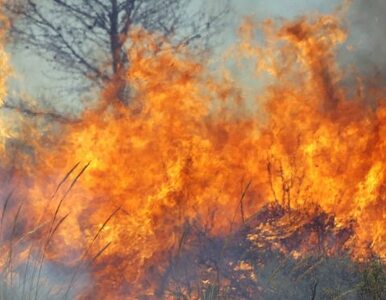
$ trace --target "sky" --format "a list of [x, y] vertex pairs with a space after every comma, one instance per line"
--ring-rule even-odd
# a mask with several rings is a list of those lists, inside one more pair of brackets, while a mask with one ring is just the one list
[[[78, 100], [70, 96], [68, 89], [72, 84], [68, 80], [64, 81], [59, 73], [53, 70], [53, 66], [38, 57], [29, 49], [17, 49], [9, 46], [14, 72], [14, 80], [12, 84], [13, 96], [25, 94], [35, 99], [44, 99], [46, 105], [65, 112], [71, 110]], [[245, 16], [252, 16], [260, 20], [267, 18], [285, 18], [290, 19], [319, 12], [326, 13], [333, 11], [343, 1], [333, 0], [231, 0], [231, 12], [229, 16], [228, 25], [225, 30], [218, 46], [225, 48], [235, 40], [235, 30]], [[383, 30], [378, 29], [379, 18], [382, 26], [386, 24], [383, 12], [379, 7], [384, 7], [383, 0], [369, 0], [367, 5], [363, 6], [364, 0], [353, 0], [352, 11], [350, 17], [352, 28], [352, 35], [349, 41], [355, 44], [362, 61], [368, 60], [368, 64], [375, 64], [386, 56], [386, 48], [383, 43], [379, 44], [378, 39], [383, 40]], [[213, 0], [212, 5], [221, 5], [224, 0]], [[372, 36], [367, 33], [366, 28], [372, 29]], [[373, 53], [375, 48], [378, 54]], [[379, 31], [379, 39], [377, 35], [377, 31]]]

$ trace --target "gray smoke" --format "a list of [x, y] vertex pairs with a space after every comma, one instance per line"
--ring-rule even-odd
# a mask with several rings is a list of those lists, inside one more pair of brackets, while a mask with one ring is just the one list
[[349, 41], [354, 47], [353, 55], [350, 60], [363, 74], [373, 78], [367, 78], [370, 80], [377, 76], [381, 84], [385, 83], [385, 79], [386, 56], [386, 41], [385, 37], [386, 29], [386, 0], [353, 0], [350, 10], [348, 23], [350, 36]]

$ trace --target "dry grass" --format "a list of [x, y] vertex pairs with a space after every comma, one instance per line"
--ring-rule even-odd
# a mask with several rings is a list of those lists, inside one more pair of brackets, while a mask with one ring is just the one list
[[[109, 244], [105, 245], [93, 257], [89, 255], [95, 242], [102, 233], [107, 224], [118, 212], [120, 208], [111, 213], [95, 235], [84, 252], [76, 269], [69, 274], [64, 275], [52, 274], [51, 265], [46, 258], [46, 253], [60, 227], [69, 216], [69, 212], [60, 217], [62, 205], [81, 176], [87, 169], [90, 163], [86, 164], [74, 177], [62, 194], [54, 210], [51, 219], [49, 215], [49, 203], [55, 199], [66, 185], [66, 183], [81, 163], [77, 163], [61, 180], [48, 203], [38, 223], [34, 228], [20, 232], [19, 228], [22, 227], [23, 209], [23, 200], [18, 204], [16, 210], [9, 208], [17, 201], [13, 196], [13, 191], [7, 196], [2, 207], [0, 222], [0, 248], [6, 249], [6, 253], [0, 253], [0, 257], [6, 257], [0, 269], [0, 300], [33, 300], [72, 299], [79, 288], [75, 284], [75, 280], [82, 270], [86, 270], [107, 248]], [[24, 250], [24, 256], [20, 263], [20, 256]], [[56, 275], [60, 278], [52, 278]]]

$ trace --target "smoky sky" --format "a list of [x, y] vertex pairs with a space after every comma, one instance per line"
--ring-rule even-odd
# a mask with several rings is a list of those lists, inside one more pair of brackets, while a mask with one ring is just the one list
[[[349, 32], [348, 44], [352, 45], [353, 52], [348, 53], [343, 47], [339, 57], [340, 62], [353, 65], [367, 76], [377, 75], [384, 79], [386, 60], [386, 42], [384, 36], [386, 29], [386, 0], [352, 0], [347, 19], [345, 23]], [[36, 99], [48, 98], [52, 106], [62, 109], [65, 102], [69, 111], [79, 102], [78, 96], [70, 101], [68, 87], [75, 83], [68, 80], [63, 81], [62, 76], [55, 70], [55, 66], [40, 59], [32, 52], [24, 49], [20, 50], [11, 49], [11, 53], [13, 65], [17, 74], [16, 78], [18, 82], [16, 90], [23, 91]], [[222, 49], [235, 42], [236, 38], [235, 33], [244, 16], [254, 16], [260, 20], [267, 18], [280, 18], [291, 19], [301, 16], [305, 16], [317, 13], [328, 14], [334, 11], [345, 0], [230, 0], [231, 4], [229, 23], [217, 45]], [[214, 0], [212, 5], [221, 4], [222, 0]], [[34, 76], [30, 76], [32, 72]]]
[[386, 64], [386, 42], [385, 38], [386, 28], [386, 0], [357, 0], [352, 2], [351, 12], [349, 16], [349, 31], [351, 32], [351, 36], [350, 40], [353, 44], [355, 48], [353, 53], [352, 62], [357, 64], [360, 69], [369, 75], [375, 73], [386, 74], [385, 70]]

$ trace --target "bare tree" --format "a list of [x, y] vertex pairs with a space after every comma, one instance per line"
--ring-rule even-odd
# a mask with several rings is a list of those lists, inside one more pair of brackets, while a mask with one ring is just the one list
[[222, 7], [210, 13], [204, 7], [198, 8], [194, 6], [197, 1], [185, 0], [8, 0], [5, 6], [10, 15], [15, 17], [11, 32], [18, 41], [33, 49], [43, 58], [60, 66], [61, 70], [74, 76], [79, 75], [93, 85], [101, 86], [113, 80], [118, 81], [124, 71], [129, 65], [125, 53], [130, 44], [129, 33], [133, 26], [140, 26], [149, 31], [160, 33], [169, 38], [175, 46], [200, 42], [214, 34], [219, 28], [219, 24], [227, 10], [226, 0], [222, 2]]

